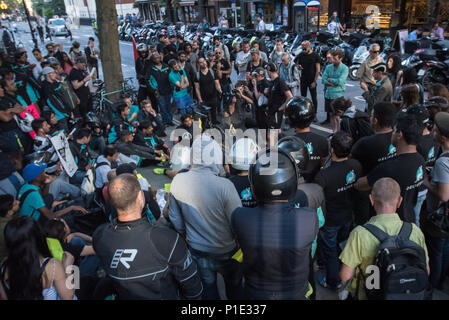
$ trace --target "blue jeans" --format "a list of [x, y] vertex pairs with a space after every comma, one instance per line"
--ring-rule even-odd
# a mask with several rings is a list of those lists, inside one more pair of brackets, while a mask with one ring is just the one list
[[229, 300], [237, 300], [242, 299], [243, 295], [242, 276], [242, 264], [230, 258], [229, 255], [221, 257], [217, 255], [212, 256], [206, 253], [199, 252], [195, 250], [190, 249], [191, 251], [193, 260], [197, 263], [199, 273], [203, 286], [202, 300], [219, 300], [220, 298], [217, 286], [217, 273], [220, 273], [224, 279], [226, 290], [226, 295]]
[[171, 107], [172, 97], [169, 95], [165, 96], [159, 95], [158, 100], [159, 111], [162, 117], [163, 124], [166, 125], [172, 121]]
[[441, 286], [449, 269], [449, 238], [438, 238], [425, 234], [425, 238], [428, 251], [429, 258], [430, 274], [430, 281], [433, 287], [437, 288]]
[[326, 281], [329, 286], [333, 287], [337, 287], [341, 281], [339, 277], [340, 266], [340, 262], [338, 258], [340, 250], [339, 246], [339, 242], [346, 240], [348, 238], [351, 225], [351, 221], [347, 223], [339, 226], [324, 226], [320, 231], [320, 238], [324, 255], [326, 268]]
[[69, 178], [69, 182], [72, 184], [79, 186], [82, 184], [83, 180], [87, 173], [86, 171], [77, 170], [73, 176]]
[[[81, 260], [79, 265], [80, 275], [81, 277], [88, 276], [96, 277], [97, 275], [97, 270], [100, 266], [100, 262], [97, 256], [95, 255], [91, 255], [89, 256], [81, 257]], [[73, 245], [82, 245], [84, 246], [88, 244], [82, 239], [78, 237], [75, 237], [69, 242]]]
[[418, 192], [417, 201], [415, 207], [414, 206], [415, 219], [415, 223], [419, 228], [420, 226], [420, 214], [422, 205], [426, 198], [427, 194], [427, 189], [423, 191]]
[[106, 144], [104, 138], [101, 136], [92, 136], [91, 140], [88, 146], [94, 150], [99, 150], [97, 151], [101, 154], [103, 154], [105, 149], [106, 149]]
[[189, 106], [193, 105], [193, 103], [194, 103], [189, 94], [186, 94], [185, 96], [177, 98], [174, 98], [174, 100], [176, 104], [181, 115], [185, 115], [186, 113], [186, 108]]

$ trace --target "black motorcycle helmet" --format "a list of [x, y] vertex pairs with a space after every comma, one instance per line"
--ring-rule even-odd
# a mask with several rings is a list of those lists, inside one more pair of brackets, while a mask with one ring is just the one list
[[307, 164], [309, 160], [309, 153], [306, 144], [303, 140], [298, 137], [294, 136], [288, 136], [279, 140], [278, 144], [278, 148], [284, 152], [292, 157], [300, 174], [305, 171]]
[[101, 123], [97, 115], [92, 112], [88, 112], [86, 115], [86, 124], [90, 126], [88, 127], [95, 128], [101, 127]]
[[[298, 175], [298, 171], [294, 161], [290, 155], [279, 149], [270, 148], [263, 150], [257, 154], [255, 163], [251, 164], [248, 175], [252, 191], [255, 197], [258, 202], [271, 202], [277, 200], [287, 200], [296, 195]], [[276, 157], [277, 161], [277, 166], [270, 168], [271, 157]], [[268, 171], [261, 175], [263, 169]]]
[[313, 121], [316, 115], [316, 111], [312, 101], [305, 97], [297, 96], [292, 98], [287, 102], [286, 107], [286, 115], [288, 119], [291, 126], [295, 128], [303, 129], [309, 127]]
[[149, 50], [147, 44], [143, 43], [141, 43], [137, 46], [137, 50], [140, 56], [141, 55], [145, 53], [148, 54]]

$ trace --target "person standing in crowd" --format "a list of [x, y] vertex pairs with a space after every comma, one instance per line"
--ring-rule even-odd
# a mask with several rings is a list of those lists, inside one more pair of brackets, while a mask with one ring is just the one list
[[371, 86], [367, 83], [362, 80], [360, 85], [362, 90], [365, 90], [362, 94], [366, 101], [366, 107], [365, 111], [370, 113], [374, 105], [379, 102], [390, 102], [392, 98], [393, 92], [393, 88], [389, 78], [387, 74], [387, 66], [384, 62], [371, 66], [371, 68], [373, 71], [373, 77], [376, 82], [374, 86]]
[[228, 20], [225, 14], [223, 13], [219, 15], [219, 23], [218, 23], [220, 28], [226, 29], [230, 27], [229, 26]]
[[74, 115], [76, 116], [85, 115], [91, 110], [92, 106], [92, 98], [91, 93], [93, 90], [90, 82], [91, 76], [86, 72], [87, 67], [87, 63], [85, 57], [79, 56], [75, 58], [75, 63], [72, 69], [68, 78], [72, 85], [78, 98], [80, 99], [79, 110], [80, 115]]
[[169, 66], [163, 63], [161, 57], [158, 53], [154, 53], [151, 58], [153, 63], [149, 69], [149, 83], [151, 87], [155, 92], [155, 95], [157, 99], [160, 113], [162, 117], [163, 124], [166, 126], [173, 126], [171, 109], [171, 105], [173, 93], [170, 84], [169, 75], [170, 71]]
[[330, 121], [331, 127], [334, 133], [338, 130], [338, 126], [337, 117], [334, 113], [331, 107], [331, 102], [337, 98], [344, 97], [345, 90], [346, 80], [348, 76], [348, 67], [342, 63], [344, 56], [344, 52], [339, 49], [331, 51], [333, 63], [328, 65], [325, 69], [322, 76], [322, 83], [326, 86], [325, 99], [325, 110], [328, 114]]
[[291, 126], [294, 128], [296, 136], [306, 143], [309, 155], [309, 160], [304, 171], [303, 176], [306, 182], [310, 183], [314, 181], [314, 178], [324, 164], [329, 154], [329, 147], [328, 142], [325, 137], [311, 131], [310, 126], [316, 116], [316, 110], [311, 100], [304, 97], [298, 96], [287, 103], [286, 111], [286, 115], [289, 120]]
[[417, 152], [417, 146], [422, 132], [422, 128], [414, 116], [401, 112], [397, 116], [392, 135], [391, 142], [396, 149], [397, 156], [380, 164], [367, 175], [359, 179], [356, 183], [356, 189], [363, 191], [369, 191], [376, 181], [384, 177], [389, 177], [398, 182], [401, 187], [401, 194], [403, 201], [398, 211], [400, 218], [404, 221], [411, 223], [415, 221], [414, 207], [416, 203], [419, 187], [423, 183], [425, 159]]
[[[166, 300], [197, 299], [201, 296], [203, 289], [195, 261], [192, 260], [191, 255], [184, 240], [172, 229], [162, 226], [152, 226], [146, 217], [141, 216], [146, 203], [144, 195], [136, 175], [126, 173], [119, 175], [109, 183], [108, 191], [111, 202], [117, 211], [117, 218], [111, 223], [100, 226], [93, 235], [93, 247], [103, 268], [112, 280], [118, 296], [121, 300], [162, 299]], [[117, 252], [121, 253], [123, 258], [114, 262]]]
[[[227, 299], [241, 299], [242, 284], [240, 264], [236, 264], [232, 257], [238, 250], [234, 235], [231, 229], [231, 214], [237, 208], [243, 205], [233, 184], [228, 179], [217, 176], [222, 168], [223, 156], [221, 149], [217, 142], [207, 135], [202, 135], [195, 139], [192, 146], [193, 158], [191, 169], [187, 172], [179, 173], [175, 176], [171, 184], [168, 214], [171, 222], [177, 231], [187, 239], [193, 259], [198, 265], [199, 272], [204, 288], [202, 299], [219, 299], [217, 284], [217, 272], [222, 275], [225, 282]], [[198, 192], [198, 190], [207, 190], [207, 192]]]
[[299, 85], [299, 71], [291, 57], [288, 53], [284, 53], [282, 57], [282, 62], [279, 66], [279, 76], [281, 80], [285, 81], [291, 92], [293, 96], [296, 96], [298, 91]]
[[88, 45], [87, 46], [84, 51], [85, 51], [85, 55], [87, 59], [88, 67], [90, 73], [94, 67], [95, 71], [91, 79], [95, 82], [96, 79], [99, 78], [99, 72], [98, 63], [99, 51], [95, 46], [95, 40], [93, 37], [89, 37]]
[[[287, 103], [293, 96], [288, 85], [284, 81], [280, 79], [276, 65], [272, 63], [266, 65], [266, 70], [271, 81], [271, 86], [269, 98], [267, 120], [268, 125], [269, 129], [276, 129], [279, 133], [281, 126], [286, 106]], [[270, 130], [270, 143], [274, 142], [272, 134], [275, 134], [274, 130]]]
[[320, 63], [320, 59], [317, 53], [312, 50], [311, 43], [308, 41], [303, 41], [301, 45], [303, 50], [294, 60], [299, 70], [301, 70], [301, 80], [300, 84], [301, 92], [301, 96], [307, 97], [307, 90], [309, 90], [312, 101], [316, 111], [318, 107], [317, 100], [317, 82], [321, 67]]
[[391, 54], [387, 59], [387, 70], [388, 76], [393, 87], [393, 88], [399, 86], [402, 82], [402, 78], [403, 72], [401, 63], [401, 59], [400, 55], [396, 54]]
[[[197, 54], [193, 52], [192, 44], [188, 43], [187, 42], [184, 48], [185, 48], [186, 63], [187, 61], [191, 66], [192, 67], [194, 72], [196, 73], [197, 71], [197, 64], [198, 56]], [[180, 54], [180, 52], [178, 55], [178, 59]], [[193, 81], [192, 82], [193, 84]]]
[[329, 19], [327, 26], [328, 31], [336, 37], [340, 37], [344, 29], [340, 22], [339, 23], [338, 17], [337, 17], [333, 15]]
[[341, 286], [339, 276], [340, 264], [338, 260], [339, 243], [347, 239], [351, 228], [354, 210], [353, 204], [356, 196], [353, 188], [357, 178], [361, 176], [362, 172], [362, 168], [360, 164], [357, 160], [349, 158], [353, 140], [351, 136], [345, 132], [339, 131], [332, 136], [330, 144], [331, 160], [330, 165], [319, 172], [315, 177], [315, 182], [323, 188], [326, 201], [326, 218], [324, 227], [320, 231], [320, 235], [321, 247], [325, 256], [326, 276], [318, 279], [318, 281], [323, 287], [335, 290]]
[[35, 47], [32, 51], [33, 55], [35, 58], [37, 62], [36, 67], [32, 70], [34, 78], [37, 80], [43, 80], [43, 78], [41, 74], [43, 68], [41, 64], [41, 63], [45, 61], [45, 60], [42, 56], [40, 49], [36, 48]]
[[190, 86], [189, 80], [185, 70], [181, 68], [176, 60], [172, 59], [168, 62], [171, 69], [169, 76], [170, 85], [173, 89], [173, 98], [178, 108], [178, 110], [182, 115], [186, 114], [186, 108], [193, 105], [193, 101], [190, 96], [188, 89]]
[[251, 44], [251, 48], [254, 48], [259, 50], [259, 54], [262, 59], [267, 62], [269, 61], [266, 53], [261, 49], [258, 41], [257, 40], [253, 40]]
[[72, 46], [69, 51], [69, 53], [71, 57], [72, 61], [75, 61], [76, 57], [84, 57], [86, 60], [86, 56], [85, 54], [80, 48], [81, 45], [80, 44], [78, 41], [74, 41], [72, 44]]
[[194, 80], [196, 76], [196, 72], [191, 63], [187, 61], [187, 55], [185, 51], [179, 51], [178, 54], [178, 64], [181, 69], [186, 73], [189, 83], [188, 91], [190, 96], [192, 97], [193, 95], [194, 84]]
[[247, 69], [247, 65], [251, 59], [250, 49], [250, 45], [248, 40], [244, 40], [242, 43], [242, 50], [237, 53], [236, 59], [234, 65], [238, 72], [237, 81], [246, 81], [247, 79], [247, 75], [246, 73]]
[[417, 40], [422, 37], [422, 36], [424, 29], [421, 27], [418, 28], [410, 33], [408, 36], [408, 40], [410, 41], [414, 41]]
[[266, 31], [266, 27], [261, 14], [257, 14], [256, 17], [257, 22], [255, 26], [255, 31], [262, 32], [262, 33]]
[[[375, 43], [370, 45], [369, 51], [370, 55], [361, 65], [358, 70], [356, 77], [360, 82], [361, 86], [364, 82], [369, 88], [371, 88], [376, 85], [377, 81], [373, 75], [374, 71], [373, 67], [380, 64], [385, 62], [380, 55], [380, 50], [381, 48], [379, 44]], [[366, 90], [368, 89], [363, 89]]]
[[49, 250], [44, 236], [36, 221], [28, 217], [19, 217], [12, 220], [6, 225], [4, 235], [8, 254], [0, 275], [2, 284], [9, 300], [72, 300], [76, 299], [74, 288], [68, 288], [67, 283], [70, 283], [69, 275], [66, 271], [67, 267], [74, 264], [74, 259], [72, 255], [66, 252], [62, 255], [62, 261], [53, 258]]
[[135, 62], [135, 67], [136, 75], [138, 82], [139, 86], [137, 98], [139, 104], [144, 100], [150, 98], [151, 102], [155, 102], [155, 98], [149, 87], [148, 80], [148, 72], [151, 64], [148, 47], [146, 44], [142, 43], [137, 46], [138, 57]]
[[[347, 288], [352, 298], [358, 300], [367, 300], [366, 292], [365, 279], [371, 274], [367, 271], [369, 266], [373, 265], [378, 251], [379, 241], [367, 229], [362, 226], [358, 226], [351, 232], [343, 251], [339, 257], [342, 263], [340, 274], [340, 278], [343, 283], [351, 281]], [[376, 213], [368, 222], [370, 224], [378, 228], [389, 235], [397, 235], [403, 227], [404, 223], [396, 212], [401, 205], [402, 199], [400, 186], [393, 178], [385, 177], [376, 181], [373, 186], [370, 196], [370, 201]], [[415, 225], [411, 224], [411, 232], [409, 239], [424, 248], [427, 266], [427, 270], [429, 270], [429, 260], [424, 236], [421, 230]]]
[[200, 58], [198, 62], [199, 64], [200, 70], [197, 74], [197, 78], [195, 80], [195, 86], [197, 98], [199, 103], [206, 106], [211, 107], [211, 115], [213, 124], [217, 124], [221, 123], [217, 119], [217, 112], [219, 101], [219, 96], [223, 93], [221, 88], [219, 79], [214, 73], [208, 66], [206, 61], [204, 58]]
[[440, 40], [444, 40], [444, 29], [441, 27], [440, 27], [438, 22], [435, 22], [431, 31], [430, 36], [433, 37], [438, 38]]
[[428, 216], [438, 210], [447, 210], [447, 204], [449, 200], [449, 114], [445, 112], [440, 112], [435, 116], [433, 134], [435, 141], [441, 145], [441, 152], [429, 176], [424, 177], [424, 185], [428, 190], [425, 210], [426, 216], [423, 228], [430, 259], [430, 280], [433, 288], [442, 289], [445, 278], [449, 269], [449, 238], [440, 236], [435, 230], [435, 226], [429, 221]]
[[283, 43], [282, 39], [277, 37], [275, 47], [271, 53], [269, 57], [271, 62], [277, 65], [278, 67], [282, 62], [282, 55], [284, 54]]
[[230, 59], [230, 55], [228, 47], [221, 42], [221, 38], [218, 36], [214, 36], [213, 40], [214, 42], [214, 49], [216, 54], [217, 49], [220, 49], [221, 54], [221, 58], [219, 59], [223, 59], [226, 60], [229, 64], [231, 63]]
[[253, 71], [260, 67], [265, 68], [267, 62], [260, 58], [259, 51], [258, 49], [254, 48], [250, 49], [251, 59], [247, 65], [246, 75], [246, 80], [250, 82], [252, 79], [252, 75]]
[[245, 279], [245, 298], [260, 300], [266, 299], [275, 300], [307, 300], [310, 284], [308, 284], [310, 253], [313, 241], [318, 232], [318, 219], [316, 214], [311, 208], [298, 208], [291, 206], [289, 202], [296, 194], [298, 177], [295, 162], [291, 157], [280, 150], [276, 152], [269, 148], [270, 157], [277, 157], [277, 166], [273, 175], [266, 175], [262, 174], [263, 169], [269, 167], [269, 163], [262, 163], [258, 159], [250, 168], [249, 174], [251, 185], [251, 189], [257, 202], [257, 207], [251, 208], [238, 208], [232, 213], [231, 222], [243, 254], [243, 267]]
[[223, 95], [222, 93], [222, 98], [220, 102], [220, 110], [221, 112], [226, 106], [223, 104], [227, 101], [224, 100], [224, 95], [230, 93], [231, 89], [231, 81], [230, 77], [232, 70], [230, 62], [223, 57], [223, 52], [221, 48], [217, 47], [215, 50], [215, 57], [213, 65], [214, 66], [210, 66], [214, 73], [218, 77]]

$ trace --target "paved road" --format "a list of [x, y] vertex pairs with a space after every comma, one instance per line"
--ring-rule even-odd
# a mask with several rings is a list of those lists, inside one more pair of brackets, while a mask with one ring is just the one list
[[[124, 78], [131, 77], [135, 77], [133, 50], [131, 42], [120, 41], [120, 50], [122, 65], [122, 71]], [[170, 183], [170, 179], [163, 175], [155, 175], [152, 171], [155, 167], [151, 166], [146, 168], [139, 168], [140, 173], [145, 176], [152, 186], [158, 189], [162, 189], [166, 183]], [[361, 96], [362, 91], [357, 82], [352, 81], [348, 81], [346, 89], [346, 97], [350, 97], [356, 107], [362, 110], [365, 105], [364, 100]], [[31, 51], [34, 45], [29, 32], [28, 24], [23, 23], [18, 24], [19, 31], [16, 35], [16, 40], [20, 40], [28, 51], [30, 60], [35, 61]], [[88, 38], [92, 36], [95, 37], [92, 27], [82, 26], [78, 29], [72, 29], [73, 40], [80, 42], [82, 48], [87, 47]], [[323, 121], [327, 115], [324, 112], [324, 108], [323, 85], [319, 82], [318, 87], [318, 102], [319, 108], [317, 117], [319, 121]], [[336, 293], [321, 287], [317, 284], [317, 299], [322, 300], [334, 300], [338, 299]], [[62, 43], [64, 51], [68, 52], [71, 46], [71, 42], [69, 38], [59, 37], [54, 37], [53, 41]], [[328, 127], [324, 127], [313, 123], [312, 128], [313, 131], [326, 136], [332, 132]], [[449, 295], [440, 291], [436, 291], [434, 298], [440, 300], [449, 300]], [[224, 287], [222, 281], [219, 282], [220, 289], [220, 293], [224, 298]], [[44, 55], [46, 51], [43, 43], [38, 44]], [[235, 83], [236, 76], [234, 69], [231, 78]], [[171, 145], [167, 137], [165, 140]], [[100, 71], [102, 69], [100, 60]], [[167, 133], [171, 132], [169, 127]], [[99, 76], [102, 77], [102, 71]], [[446, 287], [449, 288], [449, 282]], [[444, 290], [445, 292], [449, 292], [449, 290]], [[96, 45], [98, 45], [98, 38]]]

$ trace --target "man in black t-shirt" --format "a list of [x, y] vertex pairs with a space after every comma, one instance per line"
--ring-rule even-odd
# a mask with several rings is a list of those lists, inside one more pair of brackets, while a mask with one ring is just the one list
[[222, 91], [219, 80], [211, 69], [208, 68], [207, 61], [203, 58], [199, 58], [198, 62], [200, 69], [195, 80], [195, 88], [199, 103], [206, 106], [211, 107], [211, 115], [213, 124], [219, 124], [217, 117], [217, 110], [219, 101], [219, 97], [222, 93]]
[[[273, 63], [269, 63], [266, 67], [267, 72], [271, 80], [271, 85], [270, 94], [268, 98], [269, 102], [268, 104], [269, 106], [268, 110], [267, 119], [269, 129], [275, 129], [280, 130], [286, 104], [293, 96], [287, 84], [279, 78], [276, 65]], [[270, 141], [272, 141], [271, 138], [270, 136]]]
[[[223, 94], [229, 93], [231, 88], [231, 83], [230, 76], [232, 71], [231, 66], [227, 60], [223, 56], [223, 50], [219, 47], [215, 49], [215, 58], [211, 68], [219, 80], [220, 84]], [[227, 106], [225, 106], [226, 101], [222, 97], [221, 102], [221, 106], [220, 110]]]
[[417, 147], [422, 129], [414, 116], [400, 112], [397, 117], [393, 131], [391, 141], [397, 151], [397, 156], [380, 164], [375, 168], [366, 176], [359, 179], [355, 185], [358, 190], [366, 191], [370, 190], [375, 182], [381, 178], [385, 177], [389, 177], [397, 181], [401, 187], [401, 194], [403, 201], [398, 211], [398, 213], [402, 220], [412, 223], [415, 221], [414, 207], [416, 203], [418, 191], [423, 182], [425, 160], [417, 151]]
[[81, 56], [77, 56], [75, 59], [75, 63], [72, 69], [68, 78], [72, 85], [74, 89], [76, 94], [80, 100], [79, 111], [80, 115], [85, 115], [91, 110], [92, 104], [92, 99], [91, 95], [92, 89], [90, 82], [91, 78], [87, 71], [87, 62], [85, 57]]
[[320, 59], [317, 53], [313, 51], [311, 45], [309, 41], [305, 41], [301, 43], [303, 51], [294, 59], [295, 63], [301, 71], [301, 86], [300, 84], [301, 96], [307, 97], [307, 89], [309, 90], [313, 103], [316, 109], [318, 107], [317, 102], [317, 80], [320, 73]]
[[[362, 166], [364, 176], [368, 175], [377, 165], [396, 156], [396, 149], [391, 142], [393, 129], [392, 129], [396, 116], [396, 107], [392, 104], [385, 101], [375, 104], [371, 113], [370, 122], [375, 134], [370, 136], [364, 137], [358, 140], [353, 146], [351, 152], [351, 157], [359, 161]], [[361, 225], [368, 221], [371, 216], [376, 215], [370, 203], [369, 196], [369, 191], [359, 191], [359, 196], [356, 201], [357, 213], [355, 217], [355, 224]]]
[[315, 182], [323, 188], [326, 201], [326, 211], [327, 211], [325, 224], [320, 233], [321, 247], [325, 256], [327, 276], [319, 279], [319, 283], [323, 286], [332, 289], [337, 289], [340, 284], [339, 274], [340, 266], [338, 258], [338, 242], [344, 241], [348, 238], [352, 220], [354, 199], [356, 195], [353, 188], [357, 178], [361, 176], [362, 168], [360, 164], [357, 160], [348, 158], [350, 153], [353, 140], [350, 135], [343, 131], [339, 131], [331, 138], [331, 151], [332, 161], [330, 166], [318, 172], [315, 178]]
[[251, 56], [251, 60], [248, 62], [246, 71], [247, 75], [246, 74], [247, 81], [251, 81], [253, 78], [252, 74], [256, 69], [260, 67], [265, 68], [266, 66], [266, 62], [262, 59], [260, 58], [260, 54], [258, 49], [254, 48], [253, 47], [250, 51]]

